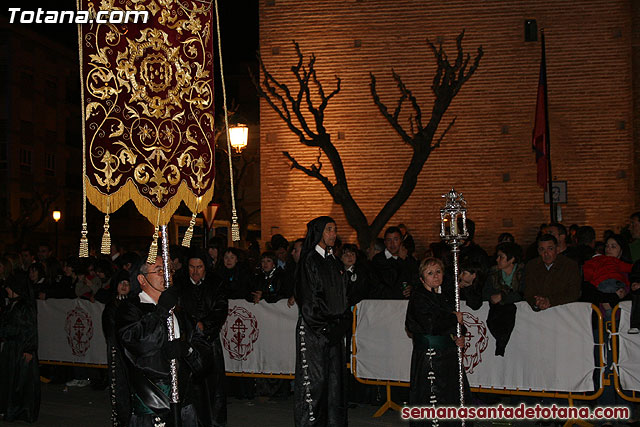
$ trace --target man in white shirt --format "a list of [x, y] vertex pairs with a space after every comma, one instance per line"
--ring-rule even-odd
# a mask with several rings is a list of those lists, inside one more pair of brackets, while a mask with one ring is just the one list
[[411, 291], [411, 283], [413, 275], [410, 270], [410, 266], [406, 259], [408, 255], [407, 251], [402, 249], [402, 234], [400, 228], [393, 226], [386, 228], [384, 235], [385, 250], [373, 257], [372, 262], [373, 276], [378, 279], [377, 289], [370, 295], [374, 298], [385, 299], [404, 299], [409, 298]]
[[[179, 403], [175, 409], [181, 414], [183, 427], [197, 427], [198, 422], [195, 409], [191, 402], [193, 396], [192, 374], [197, 375], [202, 368], [202, 363], [197, 352], [189, 344], [195, 332], [184, 315], [172, 312], [178, 301], [178, 289], [174, 286], [165, 289], [162, 258], [158, 257], [154, 264], [141, 263], [132, 286], [132, 294], [138, 286], [138, 297], [130, 298], [120, 305], [116, 314], [116, 327], [118, 339], [118, 349], [122, 350], [128, 374], [127, 382], [131, 390], [131, 405], [133, 412], [129, 425], [142, 426], [152, 426], [171, 422], [172, 418], [171, 385], [170, 364], [172, 359], [176, 359], [178, 368]], [[169, 316], [173, 316], [176, 340], [169, 341], [168, 337], [167, 320]], [[117, 396], [118, 400], [129, 396]]]

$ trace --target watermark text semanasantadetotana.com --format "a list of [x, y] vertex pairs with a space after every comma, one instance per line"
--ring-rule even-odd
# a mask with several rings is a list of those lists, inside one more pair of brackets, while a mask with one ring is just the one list
[[589, 419], [602, 420], [627, 419], [631, 416], [629, 408], [623, 407], [598, 407], [594, 408], [584, 407], [568, 407], [552, 405], [548, 406], [542, 406], [538, 404], [534, 406], [521, 405], [513, 407], [500, 405], [488, 407], [459, 407], [409, 406], [401, 408], [401, 419], [406, 420], [435, 419], [488, 419], [518, 420], [551, 419], [580, 419], [585, 420]]
[[94, 16], [88, 11], [68, 11], [44, 10], [40, 8], [36, 10], [26, 10], [16, 7], [7, 8], [10, 13], [9, 22], [14, 23], [30, 24], [35, 23], [48, 23], [59, 24], [63, 23], [78, 24], [89, 24], [93, 23], [106, 24], [147, 23], [149, 16], [149, 11], [117, 10], [99, 10]]

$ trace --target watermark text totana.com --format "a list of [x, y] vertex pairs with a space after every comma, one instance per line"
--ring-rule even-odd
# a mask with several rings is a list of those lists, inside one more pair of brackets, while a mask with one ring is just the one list
[[89, 11], [68, 11], [44, 10], [40, 8], [36, 10], [25, 10], [18, 7], [11, 7], [7, 9], [10, 13], [9, 20], [10, 23], [32, 24], [61, 24], [65, 23], [76, 24], [114, 24], [141, 23], [147, 23], [149, 16], [149, 11], [119, 10], [101, 10], [96, 12], [94, 17]]

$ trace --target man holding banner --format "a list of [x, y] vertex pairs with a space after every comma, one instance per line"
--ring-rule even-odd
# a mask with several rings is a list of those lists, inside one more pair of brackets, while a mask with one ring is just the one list
[[326, 215], [315, 219], [307, 224], [307, 234], [301, 250], [300, 261], [296, 269], [295, 300], [299, 307], [299, 315], [296, 338], [296, 370], [294, 390], [294, 414], [296, 426], [347, 426], [345, 351], [345, 333], [352, 320], [352, 313], [348, 305], [346, 289], [346, 279], [341, 262], [334, 256], [332, 247], [335, 243], [337, 233], [335, 221]]
[[[118, 309], [116, 316], [116, 326], [120, 343], [123, 349], [127, 375], [132, 397], [131, 405], [133, 409], [129, 427], [148, 427], [160, 425], [172, 425], [172, 415], [170, 409], [170, 360], [177, 359], [179, 384], [181, 422], [183, 427], [197, 427], [198, 421], [195, 409], [192, 403], [193, 395], [192, 376], [201, 374], [202, 366], [199, 354], [189, 345], [195, 332], [181, 312], [172, 312], [178, 301], [179, 289], [174, 286], [164, 289], [163, 265], [162, 258], [158, 256], [154, 264], [142, 263], [136, 276], [137, 283], [132, 283], [132, 288], [139, 286], [139, 295], [125, 301]], [[175, 340], [169, 341], [166, 324], [168, 316], [174, 316]]]

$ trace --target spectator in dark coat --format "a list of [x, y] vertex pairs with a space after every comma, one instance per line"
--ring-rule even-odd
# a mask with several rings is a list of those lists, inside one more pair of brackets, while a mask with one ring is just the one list
[[261, 254], [261, 268], [255, 275], [251, 293], [253, 302], [257, 303], [262, 300], [271, 303], [277, 302], [281, 299], [288, 299], [293, 293], [293, 289], [287, 281], [285, 272], [277, 266], [277, 258], [274, 252], [268, 251]]
[[386, 229], [384, 235], [385, 248], [384, 251], [374, 256], [371, 262], [373, 276], [377, 282], [375, 291], [371, 296], [378, 299], [408, 299], [411, 293], [411, 283], [412, 279], [415, 275], [412, 269], [415, 265], [407, 260], [408, 256], [408, 252], [406, 249], [402, 250], [402, 235], [401, 230], [397, 227], [393, 226]]
[[247, 299], [251, 300], [252, 274], [245, 262], [242, 259], [242, 254], [239, 249], [232, 247], [228, 247], [223, 254], [223, 262], [221, 266], [216, 272], [222, 281], [228, 299]]

